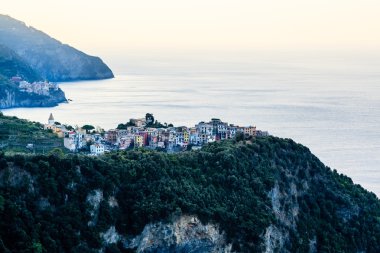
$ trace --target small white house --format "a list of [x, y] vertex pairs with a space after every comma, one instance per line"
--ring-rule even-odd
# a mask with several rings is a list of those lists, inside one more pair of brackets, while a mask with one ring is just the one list
[[90, 146], [90, 150], [91, 154], [97, 155], [104, 154], [105, 150], [105, 149], [104, 145], [97, 143], [94, 144]]

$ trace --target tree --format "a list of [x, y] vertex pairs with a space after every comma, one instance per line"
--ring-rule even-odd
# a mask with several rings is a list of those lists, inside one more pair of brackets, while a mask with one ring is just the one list
[[42, 253], [43, 251], [43, 247], [41, 243], [37, 242], [33, 242], [32, 247], [33, 252], [38, 253]]
[[92, 140], [90, 140], [86, 142], [86, 145], [89, 150], [91, 148], [89, 147], [95, 143], [93, 140]]
[[136, 126], [135, 122], [131, 119], [130, 118], [129, 122], [126, 123], [127, 128], [129, 126]]
[[148, 125], [152, 125], [154, 122], [154, 118], [153, 114], [150, 113], [146, 113], [145, 117], [146, 121], [147, 126]]
[[64, 153], [62, 149], [58, 148], [55, 148], [49, 152], [49, 155], [51, 155], [55, 156], [59, 158], [63, 158], [64, 157]]
[[71, 131], [75, 129], [70, 125], [64, 125], [66, 129], [70, 131]]
[[123, 130], [127, 129], [127, 125], [125, 124], [121, 124], [123, 123], [119, 124], [118, 123], [117, 129], [122, 130]]
[[95, 127], [91, 125], [85, 125], [81, 127], [83, 128], [82, 129], [86, 130], [87, 135], [90, 131], [95, 129]]
[[237, 142], [245, 140], [245, 136], [244, 133], [239, 132], [237, 133], [236, 134], [235, 139]]

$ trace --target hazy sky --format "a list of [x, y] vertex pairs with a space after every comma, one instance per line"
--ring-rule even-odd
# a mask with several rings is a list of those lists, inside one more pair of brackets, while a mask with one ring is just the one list
[[63, 42], [95, 55], [109, 55], [116, 52], [145, 52], [161, 50], [234, 50], [281, 49], [298, 49], [373, 48], [378, 49], [380, 45], [380, 0], [209, 0], [66, 0], [62, 1], [42, 0], [2, 0], [1, 13], [7, 14], [43, 31]]

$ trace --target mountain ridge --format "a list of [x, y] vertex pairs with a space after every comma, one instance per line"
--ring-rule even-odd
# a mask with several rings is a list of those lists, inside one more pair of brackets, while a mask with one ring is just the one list
[[19, 107], [44, 107], [55, 106], [62, 102], [66, 101], [64, 92], [60, 89], [56, 90], [52, 90], [47, 94], [44, 95], [20, 91], [19, 83], [11, 80], [11, 78], [17, 76], [17, 77], [29, 82], [34, 82], [42, 79], [25, 61], [12, 50], [0, 44], [0, 109]]
[[20, 77], [24, 80], [31, 82], [42, 80], [42, 78], [19, 56], [15, 52], [4, 45], [0, 45], [0, 74], [4, 78], [9, 79], [14, 76]]
[[0, 14], [0, 44], [6, 46], [14, 51], [21, 57], [43, 78], [50, 81], [65, 81], [88, 80], [94, 80], [111, 78], [115, 77], [110, 69], [99, 57], [87, 55], [85, 53], [59, 41], [51, 37], [47, 34], [33, 27], [27, 26], [24, 22], [14, 19], [9, 16]]
[[31, 83], [44, 80], [56, 82], [84, 80], [94, 80], [110, 78], [114, 77], [113, 73], [105, 63], [98, 57], [88, 55], [83, 52], [78, 50], [51, 37], [47, 34], [9, 16], [0, 14], [0, 109], [19, 107], [46, 107], [57, 106], [59, 103], [67, 101], [64, 93], [61, 89], [51, 91], [44, 95], [21, 91], [18, 86], [18, 82], [14, 82], [10, 80], [13, 77], [18, 77]]

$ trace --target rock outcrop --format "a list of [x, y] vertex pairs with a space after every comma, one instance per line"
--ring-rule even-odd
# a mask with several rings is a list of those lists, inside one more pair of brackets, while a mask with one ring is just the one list
[[56, 106], [60, 103], [67, 101], [64, 93], [60, 88], [56, 91], [51, 91], [50, 95], [48, 96], [39, 95], [31, 93], [22, 92], [17, 89], [7, 86], [0, 87], [2, 88], [0, 95], [0, 109], [3, 109], [19, 107], [51, 107]]
[[226, 253], [231, 252], [232, 245], [227, 243], [225, 234], [220, 230], [218, 225], [212, 224], [204, 224], [195, 216], [183, 215], [168, 223], [162, 222], [147, 224], [141, 234], [131, 239], [127, 239], [117, 233], [115, 227], [111, 227], [104, 233], [100, 235], [107, 244], [117, 243], [120, 240], [126, 249], [132, 249], [139, 253], [158, 252], [166, 253], [173, 252], [203, 252]]

